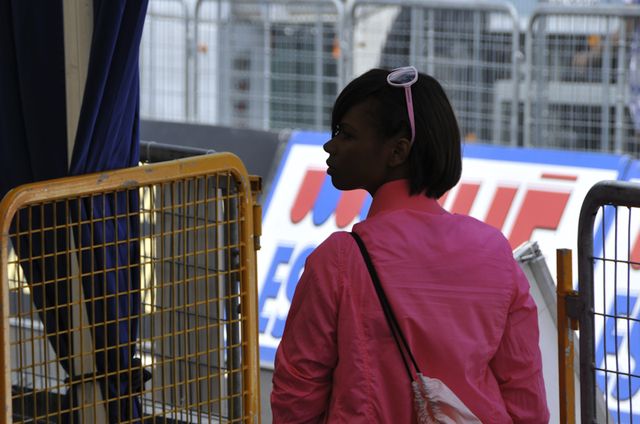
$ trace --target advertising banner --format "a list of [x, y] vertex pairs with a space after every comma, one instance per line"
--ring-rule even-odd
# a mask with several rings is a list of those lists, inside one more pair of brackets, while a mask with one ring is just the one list
[[[463, 174], [460, 183], [439, 200], [449, 212], [471, 215], [501, 230], [514, 248], [528, 240], [537, 240], [553, 275], [555, 273], [555, 249], [560, 248], [576, 249], [577, 230], [580, 208], [585, 195], [592, 185], [599, 181], [621, 179], [628, 172], [629, 160], [623, 156], [468, 144], [464, 148]], [[312, 250], [334, 231], [350, 231], [352, 225], [365, 217], [371, 202], [370, 196], [362, 190], [342, 192], [335, 189], [325, 172], [327, 155], [321, 147], [331, 136], [327, 133], [298, 132], [292, 135], [266, 199], [264, 207], [262, 246], [258, 257], [260, 354], [263, 367], [272, 367], [276, 349], [282, 334], [289, 306], [306, 258]]]

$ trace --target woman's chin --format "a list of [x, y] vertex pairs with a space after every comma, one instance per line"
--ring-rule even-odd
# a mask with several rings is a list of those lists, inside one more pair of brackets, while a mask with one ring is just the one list
[[358, 189], [359, 187], [354, 186], [353, 184], [349, 184], [332, 175], [331, 174], [331, 178], [332, 184], [337, 190], [346, 191]]
[[341, 187], [343, 187], [343, 185], [339, 178], [333, 173], [331, 168], [327, 169], [327, 174], [330, 176], [332, 184], [336, 189], [341, 190], [345, 190]]

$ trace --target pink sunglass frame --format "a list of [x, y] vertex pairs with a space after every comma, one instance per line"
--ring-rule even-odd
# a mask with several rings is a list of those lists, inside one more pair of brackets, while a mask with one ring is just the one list
[[[405, 92], [406, 105], [411, 128], [411, 143], [412, 145], [415, 139], [415, 120], [411, 87], [418, 79], [418, 70], [413, 66], [407, 66], [394, 69], [387, 75], [387, 83], [394, 87], [403, 87]], [[414, 75], [409, 81], [403, 82], [397, 82], [399, 78], [406, 76], [407, 75]]]

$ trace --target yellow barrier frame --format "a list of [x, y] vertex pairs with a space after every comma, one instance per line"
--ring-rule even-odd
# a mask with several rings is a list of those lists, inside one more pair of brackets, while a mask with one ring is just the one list
[[557, 249], [556, 253], [557, 261], [557, 321], [559, 388], [560, 423], [575, 424], [576, 420], [575, 407], [575, 398], [574, 365], [575, 351], [573, 331], [578, 329], [578, 322], [567, 315], [567, 299], [578, 294], [573, 289], [572, 264], [572, 251], [568, 249]]
[[[27, 184], [11, 190], [0, 203], [0, 371], [3, 379], [0, 385], [0, 398], [5, 403], [4, 413], [0, 414], [0, 423], [11, 423], [12, 410], [10, 350], [8, 253], [10, 228], [13, 217], [21, 207], [47, 201], [61, 200], [70, 196], [85, 196], [98, 192], [138, 188], [146, 185], [166, 183], [177, 177], [181, 179], [206, 176], [218, 172], [230, 172], [240, 184], [239, 191], [243, 200], [239, 206], [243, 218], [239, 220], [241, 239], [241, 257], [245, 259], [240, 280], [247, 283], [242, 299], [243, 305], [249, 305], [252, 311], [257, 311], [257, 295], [256, 250], [259, 246], [261, 226], [260, 206], [256, 203], [255, 196], [261, 188], [259, 178], [249, 176], [243, 163], [236, 155], [229, 153], [218, 153], [124, 169]], [[243, 395], [244, 416], [260, 423], [259, 388], [259, 359], [257, 321], [257, 312], [252, 319], [250, 313], [243, 331], [243, 338], [248, 341], [243, 346], [243, 361], [245, 388]]]

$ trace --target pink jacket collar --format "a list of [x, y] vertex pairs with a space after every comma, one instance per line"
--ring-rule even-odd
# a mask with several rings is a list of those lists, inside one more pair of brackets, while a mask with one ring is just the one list
[[409, 195], [409, 183], [407, 179], [400, 179], [388, 182], [379, 187], [375, 194], [370, 208], [367, 217], [370, 218], [380, 213], [403, 209], [411, 209], [439, 215], [447, 212], [438, 204], [437, 200], [427, 197], [423, 194], [413, 195]]

